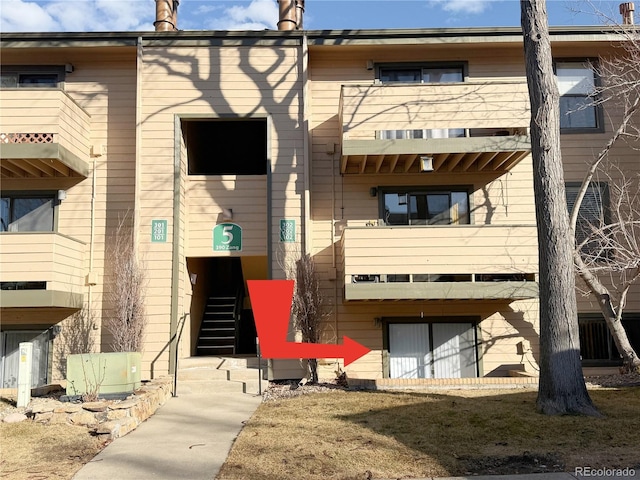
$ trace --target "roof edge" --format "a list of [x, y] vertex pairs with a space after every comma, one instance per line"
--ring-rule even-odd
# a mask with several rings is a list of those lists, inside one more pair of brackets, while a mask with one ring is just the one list
[[[263, 42], [268, 45], [272, 42], [289, 44], [299, 42], [303, 36], [307, 36], [310, 45], [352, 45], [376, 43], [437, 42], [448, 43], [452, 41], [463, 43], [506, 42], [521, 41], [522, 32], [521, 27], [475, 27], [469, 28], [381, 29], [355, 29], [287, 31], [270, 30], [256, 31], [229, 31], [203, 30], [168, 32], [140, 31], [114, 32], [3, 32], [0, 42], [3, 48], [34, 47], [77, 47], [134, 46], [140, 37], [144, 44], [156, 45], [201, 44], [236, 44], [240, 42]], [[620, 27], [599, 25], [589, 26], [553, 26], [549, 28], [551, 40], [592, 41], [603, 41], [620, 40]]]

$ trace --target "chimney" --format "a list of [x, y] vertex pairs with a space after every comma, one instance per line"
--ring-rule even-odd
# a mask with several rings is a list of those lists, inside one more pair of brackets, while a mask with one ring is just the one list
[[633, 2], [628, 2], [620, 4], [619, 9], [620, 13], [622, 16], [622, 25], [634, 25], [634, 13], [635, 7]]
[[288, 31], [295, 30], [298, 28], [297, 20], [298, 2], [300, 0], [278, 0], [279, 6], [279, 13], [278, 30], [284, 31]]
[[296, 27], [299, 31], [303, 29], [304, 5], [304, 0], [295, 0], [296, 12], [296, 23], [297, 23]]
[[177, 11], [179, 3], [179, 0], [156, 0], [156, 20], [154, 23], [155, 31], [160, 32], [177, 31]]

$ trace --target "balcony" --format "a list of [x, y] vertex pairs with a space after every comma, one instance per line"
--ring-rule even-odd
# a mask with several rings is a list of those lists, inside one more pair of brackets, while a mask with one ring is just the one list
[[3, 89], [0, 93], [0, 142], [2, 149], [0, 168], [0, 178], [7, 179], [71, 177], [87, 177], [89, 170], [90, 136], [90, 115], [62, 90], [38, 88], [20, 88], [18, 89]]
[[[404, 84], [344, 85], [341, 92], [339, 118], [342, 129], [341, 173], [346, 174], [387, 174], [420, 172], [420, 157], [432, 157], [434, 172], [489, 172], [502, 173], [508, 171], [529, 154], [531, 147], [528, 131], [530, 116], [527, 84], [522, 82], [466, 82], [441, 84]], [[423, 137], [447, 137], [453, 129], [463, 133], [455, 138], [422, 138], [384, 139], [382, 132], [391, 131], [425, 131]]]
[[13, 308], [36, 307], [81, 309], [84, 286], [84, 257], [85, 243], [67, 236], [52, 232], [3, 232], [0, 236], [0, 251], [2, 251], [2, 260], [0, 266], [0, 302], [3, 308]]
[[345, 301], [426, 300], [486, 300], [509, 301], [538, 297], [538, 286], [535, 280], [538, 272], [537, 232], [535, 226], [470, 225], [450, 226], [354, 226], [350, 223], [343, 231], [341, 239], [345, 293]]

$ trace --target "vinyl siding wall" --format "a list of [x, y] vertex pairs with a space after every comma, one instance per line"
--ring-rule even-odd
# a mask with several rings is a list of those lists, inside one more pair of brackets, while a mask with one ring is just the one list
[[[140, 191], [140, 208], [141, 248], [152, 260], [148, 269], [150, 287], [166, 287], [172, 280], [173, 218], [175, 136], [182, 134], [174, 129], [176, 116], [186, 119], [200, 118], [269, 117], [270, 150], [267, 154], [272, 166], [273, 232], [276, 246], [280, 218], [294, 218], [299, 228], [303, 229], [303, 136], [301, 130], [301, 83], [299, 79], [299, 52], [297, 47], [235, 47], [182, 47], [162, 48], [148, 47], [144, 49], [142, 116], [143, 123], [141, 153], [142, 184]], [[185, 264], [185, 257], [206, 257], [229, 254], [231, 252], [214, 252], [212, 246], [212, 229], [219, 221], [222, 208], [232, 208], [235, 222], [243, 228], [243, 255], [266, 255], [266, 176], [220, 176], [186, 175], [188, 152], [182, 144], [182, 162], [180, 167], [181, 209], [179, 272], [181, 314], [189, 310], [190, 292]], [[150, 352], [158, 352], [170, 338], [171, 297], [153, 289], [148, 299], [149, 337], [146, 348]], [[167, 243], [151, 243], [149, 233], [153, 219], [168, 219], [169, 237]], [[166, 354], [156, 362], [156, 370], [162, 371], [168, 368], [168, 358]], [[273, 270], [275, 279], [284, 277], [274, 256]], [[191, 349], [183, 345], [180, 352], [187, 356]], [[213, 159], [215, 159], [215, 145], [211, 145]], [[193, 332], [182, 337], [188, 339], [194, 336]]]
[[[312, 251], [325, 278], [324, 287], [328, 298], [327, 341], [341, 341], [344, 334], [372, 349], [369, 354], [347, 367], [348, 376], [363, 378], [380, 378], [383, 374], [383, 327], [377, 326], [375, 319], [405, 317], [411, 321], [445, 321], [453, 316], [475, 316], [479, 321], [479, 337], [483, 340], [479, 350], [481, 375], [505, 374], [507, 365], [522, 364], [531, 372], [535, 367], [518, 355], [517, 343], [525, 339], [537, 345], [537, 300], [522, 300], [510, 304], [485, 302], [437, 301], [343, 303], [340, 239], [347, 222], [362, 223], [379, 218], [379, 198], [368, 195], [371, 187], [394, 186], [468, 186], [472, 194], [472, 223], [476, 225], [521, 226], [528, 231], [536, 224], [533, 200], [531, 157], [527, 157], [508, 173], [500, 176], [488, 173], [443, 173], [419, 175], [339, 175], [339, 146], [342, 127], [339, 121], [339, 102], [342, 85], [373, 85], [375, 71], [366, 70], [366, 61], [371, 58], [376, 62], [467, 61], [469, 82], [513, 82], [517, 85], [525, 81], [521, 51], [513, 46], [499, 50], [451, 45], [447, 46], [416, 46], [365, 48], [339, 48], [321, 47], [311, 48], [310, 63], [312, 152]], [[527, 258], [537, 257], [537, 246], [534, 238], [517, 246]], [[458, 252], [469, 265], [487, 263], [479, 256]], [[503, 128], [528, 126], [519, 113], [516, 125], [499, 125]], [[357, 130], [368, 130], [375, 118], [358, 123]], [[370, 130], [400, 128], [391, 123], [383, 122]], [[326, 375], [336, 368], [333, 363], [325, 367]], [[414, 97], [404, 97], [399, 103], [410, 103]], [[332, 279], [333, 266], [338, 269], [337, 280]], [[462, 126], [467, 121], [460, 117], [456, 126]], [[369, 242], [363, 249], [380, 247]], [[337, 145], [335, 153], [331, 153], [333, 144]], [[426, 128], [439, 128], [430, 124]], [[417, 256], [414, 263], [421, 263]], [[508, 103], [507, 95], [502, 100]]]
[[[612, 136], [621, 117], [621, 111], [618, 105], [605, 103], [604, 108], [604, 133], [590, 133], [562, 134], [561, 140], [565, 177], [565, 182], [582, 182], [590, 162], [602, 149]], [[631, 189], [639, 190], [640, 161], [640, 144], [627, 144], [624, 140], [620, 140], [612, 147], [609, 157], [615, 168], [610, 172], [614, 179], [620, 179], [620, 175], [614, 170], [618, 167], [625, 172], [628, 179], [632, 180]], [[554, 48], [554, 56], [559, 59], [565, 58], [574, 60], [583, 58], [606, 57], [614, 52], [609, 45], [578, 45]], [[577, 297], [579, 313], [599, 313], [600, 309], [594, 296], [582, 294], [585, 288], [581, 280], [577, 278], [577, 284], [580, 290]], [[636, 282], [629, 292], [627, 304], [624, 311], [630, 313], [640, 313], [640, 283]], [[593, 180], [598, 181], [606, 181], [601, 174]], [[606, 287], [612, 285], [604, 279]]]

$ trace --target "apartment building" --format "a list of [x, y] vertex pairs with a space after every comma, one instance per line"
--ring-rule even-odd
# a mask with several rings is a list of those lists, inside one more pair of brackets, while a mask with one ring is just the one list
[[[34, 341], [34, 386], [57, 379], [56, 338], [83, 307], [94, 313], [97, 350], [111, 349], [106, 321], [111, 312], [109, 296], [114, 277], [109, 247], [122, 221], [133, 227], [135, 251], [146, 271], [143, 379], [173, 372], [175, 356], [255, 354], [255, 332], [246, 280], [286, 278], [286, 266], [303, 252], [310, 252], [320, 273], [325, 301], [324, 342], [341, 344], [344, 334], [372, 350], [345, 368], [341, 359], [321, 359], [321, 376], [344, 369], [351, 378], [437, 378], [507, 376], [512, 369], [536, 374], [538, 349], [538, 255], [529, 130], [530, 118], [521, 34], [518, 28], [405, 30], [220, 32], [196, 31], [93, 33], [8, 33], [2, 35], [2, 84], [0, 114], [2, 216], [0, 265], [2, 337], [2, 387], [15, 386], [19, 341]], [[597, 80], [588, 61], [613, 52], [619, 37], [599, 27], [552, 28], [553, 55], [562, 97], [562, 149], [569, 195], [582, 179], [588, 162], [609, 137], [616, 112], [603, 107], [575, 110]], [[613, 365], [618, 360], [593, 298], [579, 296], [583, 336], [587, 336], [583, 359]], [[640, 347], [640, 291], [637, 286], [625, 310], [633, 343]], [[271, 378], [301, 378], [300, 360], [273, 360]], [[626, 170], [639, 171], [638, 152], [620, 143], [612, 153]], [[600, 182], [592, 188], [596, 216], [606, 211]]]

